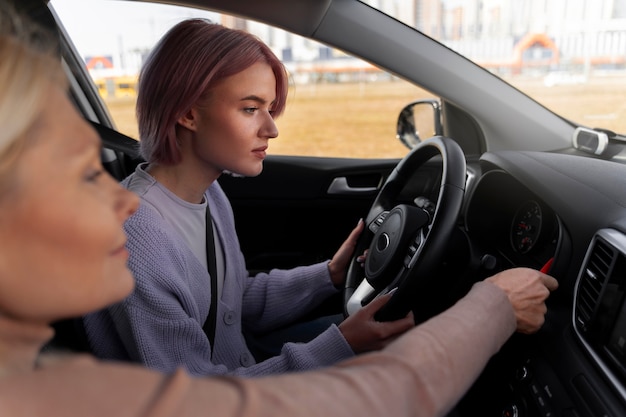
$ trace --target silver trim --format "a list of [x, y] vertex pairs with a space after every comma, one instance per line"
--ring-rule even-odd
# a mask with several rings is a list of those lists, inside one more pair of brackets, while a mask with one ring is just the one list
[[379, 237], [376, 246], [379, 251], [382, 252], [388, 248], [390, 244], [390, 240], [389, 235], [385, 232], [383, 232]]
[[368, 283], [366, 279], [363, 280], [349, 299], [346, 305], [346, 311], [348, 315], [352, 315], [362, 308], [362, 301], [368, 297], [376, 290]]
[[465, 189], [466, 193], [473, 185], [474, 181], [476, 178], [476, 174], [473, 169], [472, 169], [468, 167], [466, 169], [466, 174]]
[[418, 234], [414, 240], [412, 244], [416, 245], [416, 250], [415, 252], [406, 266], [409, 269], [413, 268], [421, 254], [424, 243], [426, 239], [426, 234], [425, 229], [429, 230], [430, 226], [426, 227], [422, 227], [419, 231]]

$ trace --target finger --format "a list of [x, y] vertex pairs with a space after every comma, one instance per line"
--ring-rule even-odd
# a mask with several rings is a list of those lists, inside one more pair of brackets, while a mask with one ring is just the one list
[[358, 238], [364, 227], [364, 223], [362, 219], [360, 219], [357, 225], [352, 231], [346, 240], [342, 244], [334, 257], [336, 258], [338, 254], [348, 253], [352, 253], [357, 242]]
[[369, 314], [368, 315], [372, 316], [390, 300], [392, 293], [388, 293], [377, 297], [368, 304], [361, 309], [365, 311]]
[[364, 222], [362, 218], [358, 221], [357, 225], [351, 232], [347, 239], [347, 241], [351, 242], [356, 243], [356, 242], [364, 227]]
[[402, 332], [407, 330], [410, 328], [415, 326], [415, 322], [413, 313], [411, 310], [405, 317], [394, 321], [388, 322], [395, 330], [396, 328], [396, 332], [402, 331]]
[[380, 322], [380, 325], [384, 327], [384, 333], [385, 335], [384, 340], [394, 337], [414, 327], [415, 325], [413, 314], [411, 311], [408, 315], [403, 318], [397, 320], [385, 322]]
[[401, 333], [397, 334], [396, 334], [389, 337], [383, 341], [382, 340], [382, 345], [379, 349], [379, 350], [394, 342], [396, 340], [403, 334]]
[[542, 274], [542, 281], [545, 286], [551, 291], [553, 291], [557, 289], [559, 285], [557, 280], [551, 276], [546, 274]]
[[385, 325], [390, 333], [389, 332], [389, 337], [396, 337], [401, 334], [414, 327], [415, 327], [415, 320], [413, 317], [413, 312], [411, 312], [405, 317], [397, 320], [385, 322]]

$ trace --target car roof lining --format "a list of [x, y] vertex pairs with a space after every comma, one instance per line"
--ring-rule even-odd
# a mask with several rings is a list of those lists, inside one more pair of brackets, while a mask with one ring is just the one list
[[295, 1], [269, 0], [260, 1], [256, 0], [239, 0], [235, 1], [229, 0], [189, 0], [187, 1], [157, 1], [166, 4], [172, 4], [189, 7], [194, 7], [213, 10], [249, 18], [264, 23], [270, 24], [301, 35], [312, 38], [334, 0], [299, 0]]

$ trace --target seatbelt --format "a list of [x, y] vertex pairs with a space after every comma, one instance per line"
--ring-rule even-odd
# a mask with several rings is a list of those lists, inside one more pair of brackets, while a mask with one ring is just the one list
[[206, 217], [206, 251], [208, 268], [211, 284], [211, 302], [208, 316], [203, 326], [203, 329], [210, 341], [212, 355], [215, 350], [214, 344], [216, 327], [216, 323], [217, 305], [218, 301], [217, 296], [217, 272], [215, 246], [214, 233], [212, 219], [207, 200]]

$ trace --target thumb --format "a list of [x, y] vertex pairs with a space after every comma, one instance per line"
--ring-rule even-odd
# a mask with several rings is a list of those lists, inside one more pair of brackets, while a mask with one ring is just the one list
[[557, 280], [551, 276], [549, 275], [545, 275], [545, 273], [542, 277], [543, 284], [551, 291], [555, 291], [558, 287], [559, 285]]
[[352, 244], [356, 244], [356, 242], [358, 238], [362, 232], [364, 227], [364, 222], [362, 218], [361, 218], [351, 232], [346, 240], [346, 242], [350, 242]]

